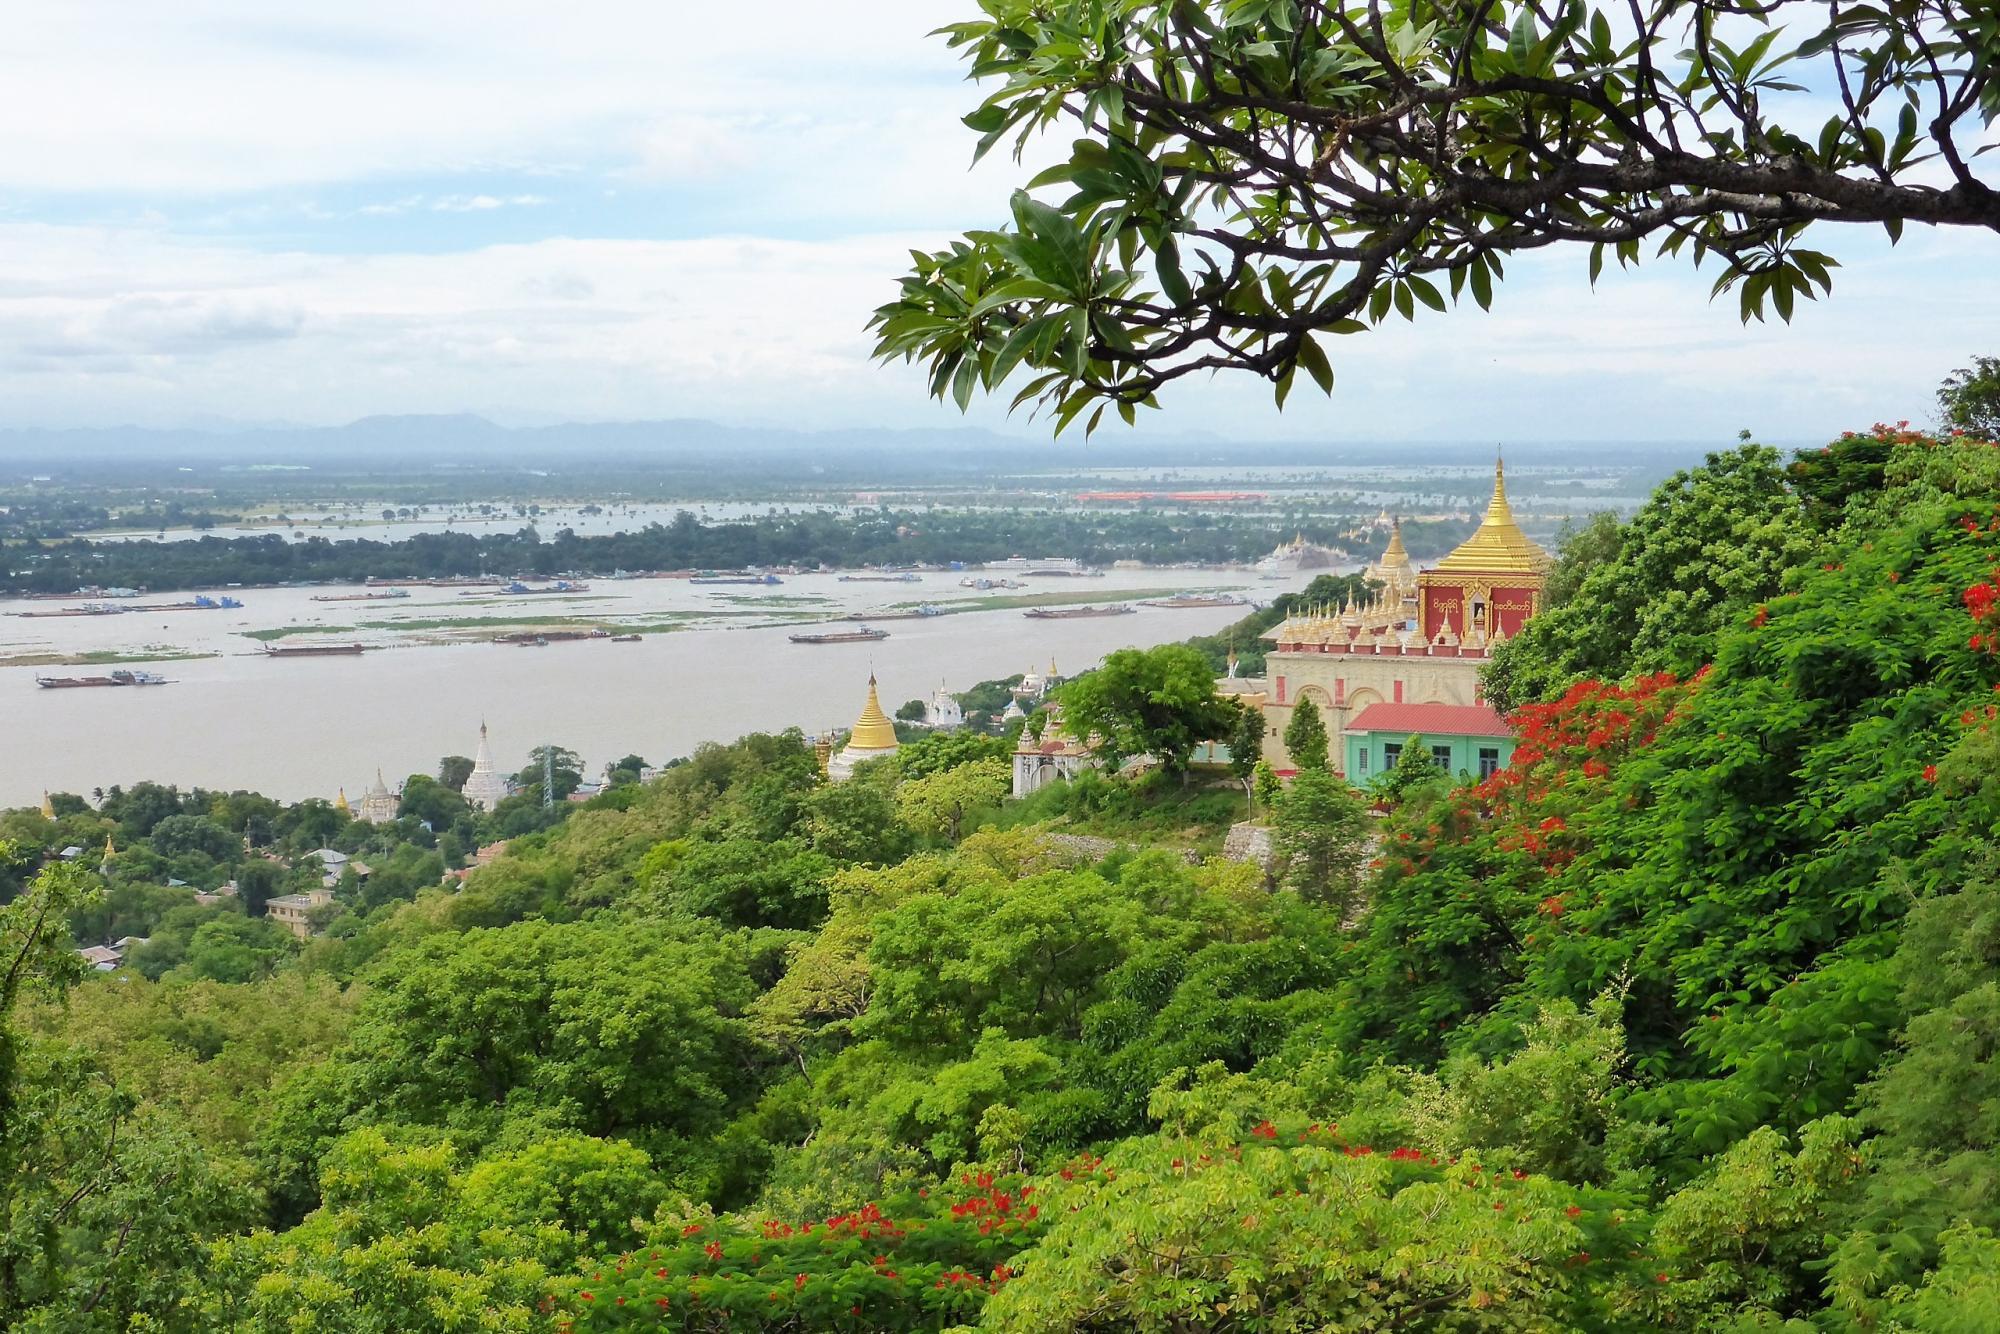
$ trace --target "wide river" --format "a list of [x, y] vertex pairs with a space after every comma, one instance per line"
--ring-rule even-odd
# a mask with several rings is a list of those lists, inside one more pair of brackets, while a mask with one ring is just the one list
[[[690, 586], [685, 580], [598, 581], [580, 597], [459, 597], [455, 590], [419, 589], [394, 602], [316, 602], [340, 588], [241, 590], [242, 610], [126, 613], [122, 616], [18, 619], [17, 615], [71, 604], [0, 600], [0, 659], [38, 653], [174, 651], [218, 655], [150, 665], [174, 683], [159, 688], [41, 689], [36, 675], [102, 675], [111, 667], [0, 666], [0, 807], [36, 803], [44, 790], [79, 792], [142, 780], [261, 792], [284, 799], [361, 793], [379, 768], [393, 783], [411, 772], [434, 772], [442, 755], [473, 753], [481, 720], [489, 723], [496, 761], [519, 768], [532, 747], [548, 742], [578, 750], [593, 778], [608, 761], [634, 752], [655, 763], [756, 730], [846, 728], [861, 708], [872, 667], [884, 707], [1055, 663], [1066, 673], [1096, 664], [1109, 651], [1219, 631], [1248, 608], [1142, 609], [1133, 615], [1061, 620], [1029, 619], [1014, 607], [882, 623], [890, 639], [845, 645], [793, 645], [796, 619], [922, 601], [963, 608], [1006, 595], [962, 588], [959, 574], [930, 573], [919, 583], [842, 583], [832, 574], [789, 576], [776, 588]], [[1249, 571], [1129, 570], [1093, 579], [1032, 579], [1021, 593], [1147, 598], [1183, 589], [1233, 589], [1262, 602], [1304, 581], [1265, 582]], [[526, 648], [452, 639], [475, 631], [436, 625], [442, 618], [588, 616], [610, 626], [684, 624], [628, 644], [597, 640]], [[267, 659], [248, 631], [308, 625], [329, 640], [369, 642], [382, 650], [349, 657]], [[141, 601], [177, 602], [189, 595], [169, 593]]]

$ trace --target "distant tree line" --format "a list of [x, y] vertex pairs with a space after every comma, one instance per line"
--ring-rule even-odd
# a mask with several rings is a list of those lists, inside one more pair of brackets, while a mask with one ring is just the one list
[[[291, 538], [279, 533], [231, 538], [115, 542], [31, 539], [0, 548], [0, 592], [63, 592], [94, 585], [162, 590], [242, 584], [357, 582], [370, 577], [418, 578], [500, 574], [542, 575], [783, 565], [850, 567], [992, 561], [1014, 555], [1061, 555], [1099, 564], [1128, 559], [1150, 564], [1227, 562], [1256, 558], [1301, 531], [1308, 540], [1336, 545], [1354, 516], [1326, 516], [1310, 521], [1278, 517], [1137, 512], [978, 510], [932, 512], [879, 510], [855, 515], [811, 514], [707, 525], [685, 510], [674, 521], [611, 535], [583, 536], [565, 528], [546, 541], [532, 525], [511, 533], [428, 532], [402, 540]], [[1405, 523], [1405, 541], [1418, 559], [1447, 550], [1469, 532], [1470, 520]]]

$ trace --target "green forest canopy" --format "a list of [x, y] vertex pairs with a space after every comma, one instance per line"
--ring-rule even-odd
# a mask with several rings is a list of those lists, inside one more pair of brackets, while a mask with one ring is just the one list
[[[0, 1317], [10, 1328], [243, 1330], [1156, 1328], [1950, 1330], [1983, 1328], [2000, 1282], [1993, 1106], [2000, 1103], [2000, 856], [2000, 448], [1883, 427], [1780, 462], [1748, 448], [1670, 482], [1643, 516], [1574, 559], [1643, 575], [1693, 531], [1753, 534], [1694, 599], [1631, 610], [1589, 572], [1567, 571], [1569, 622], [1639, 614], [1644, 632], [1610, 644], [1562, 633], [1516, 639], [1520, 750], [1483, 785], [1414, 784], [1384, 821], [1356, 898], [1320, 883], [1340, 849], [1314, 847], [1307, 894], [1268, 887], [1255, 864], [1190, 859], [1242, 812], [1242, 791], [1095, 776], [996, 807], [986, 747], [920, 746], [829, 788], [799, 736], [745, 738], [585, 804], [449, 888], [428, 868], [391, 893], [343, 885], [338, 920], [305, 946], [259, 939], [224, 905], [149, 969], [78, 979], [71, 930], [102, 931], [116, 902], [142, 922], [170, 864], [223, 852], [202, 821], [298, 849], [324, 835], [321, 809], [153, 792], [0, 817], [17, 895], [0, 913], [7, 1010], [0, 1073], [1, 1192]], [[76, 830], [109, 820], [152, 885], [49, 859]], [[1063, 853], [1047, 834], [1087, 828], [1110, 853]]]

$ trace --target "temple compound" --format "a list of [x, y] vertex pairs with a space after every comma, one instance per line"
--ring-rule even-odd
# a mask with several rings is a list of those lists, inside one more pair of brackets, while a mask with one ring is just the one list
[[[1312, 699], [1327, 726], [1331, 762], [1352, 781], [1365, 782], [1378, 772], [1388, 746], [1420, 730], [1441, 757], [1449, 747], [1453, 765], [1478, 773], [1497, 760], [1483, 750], [1512, 750], [1494, 744], [1507, 730], [1481, 698], [1478, 673], [1493, 651], [1538, 611], [1551, 555], [1521, 532], [1508, 505], [1503, 469], [1496, 464], [1493, 496], [1476, 533], [1432, 568], [1414, 571], [1396, 526], [1381, 560], [1367, 569], [1364, 577], [1381, 586], [1370, 603], [1294, 614], [1263, 637], [1276, 645], [1266, 657], [1266, 758], [1282, 773], [1296, 768], [1281, 741], [1299, 700]], [[1418, 714], [1389, 709], [1368, 717], [1377, 705], [1444, 706], [1422, 713], [1431, 726], [1405, 727]], [[1350, 749], [1348, 734], [1365, 732], [1376, 740]], [[1370, 773], [1349, 773], [1349, 763], [1369, 765]]]

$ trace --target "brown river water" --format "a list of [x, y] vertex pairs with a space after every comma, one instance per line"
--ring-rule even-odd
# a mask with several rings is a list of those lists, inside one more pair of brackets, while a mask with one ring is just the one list
[[[495, 760], [512, 769], [545, 741], [578, 750], [593, 778], [608, 761], [634, 752], [655, 763], [750, 731], [847, 727], [860, 709], [872, 668], [885, 706], [1055, 663], [1066, 674], [1095, 664], [1109, 651], [1217, 632], [1249, 608], [1143, 609], [1132, 615], [1066, 620], [1030, 620], [1017, 609], [968, 610], [948, 616], [881, 622], [890, 639], [845, 645], [793, 645], [796, 619], [924, 601], [956, 609], [1019, 594], [1147, 598], [1182, 590], [1232, 589], [1263, 602], [1303, 581], [1264, 582], [1253, 571], [1118, 570], [1096, 579], [1034, 579], [1013, 595], [961, 588], [959, 574], [926, 573], [919, 583], [840, 583], [833, 574], [792, 576], [771, 588], [692, 586], [681, 580], [599, 580], [577, 598], [462, 596], [449, 589], [419, 589], [394, 602], [314, 602], [311, 597], [354, 589], [238, 589], [242, 610], [126, 613], [120, 616], [22, 619], [12, 614], [72, 603], [0, 601], [0, 660], [36, 653], [175, 651], [219, 656], [128, 665], [167, 675], [174, 684], [154, 688], [39, 689], [34, 677], [107, 674], [114, 666], [0, 666], [0, 807], [36, 803], [44, 790], [79, 792], [142, 780], [261, 792], [287, 800], [363, 791], [379, 767], [393, 784], [411, 772], [434, 772], [441, 755], [472, 753], [482, 719], [490, 726]], [[585, 616], [610, 625], [685, 624], [630, 644], [595, 640], [529, 648], [451, 639], [507, 627], [416, 628], [403, 623], [452, 617]], [[313, 631], [276, 642], [361, 641], [381, 648], [359, 656], [268, 660], [246, 630], [310, 626]], [[164, 594], [140, 602], [182, 602], [192, 594]]]

